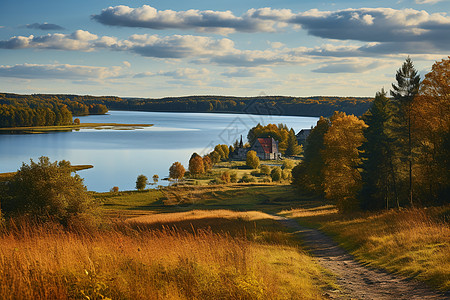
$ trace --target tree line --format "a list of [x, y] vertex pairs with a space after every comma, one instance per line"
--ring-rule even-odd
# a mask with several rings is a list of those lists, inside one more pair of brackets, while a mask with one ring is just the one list
[[331, 118], [321, 117], [308, 137], [305, 145], [303, 162], [293, 169], [293, 184], [301, 189], [336, 201], [340, 211], [349, 211], [357, 209], [370, 210], [388, 209], [395, 207], [449, 203], [450, 186], [450, 58], [435, 63], [422, 82], [409, 57], [397, 72], [396, 81], [392, 86], [389, 98], [383, 89], [377, 93], [368, 111], [360, 117], [336, 111]]
[[56, 126], [72, 124], [72, 116], [82, 116], [92, 114], [105, 114], [108, 110], [104, 104], [94, 103], [83, 98], [73, 98], [43, 95], [33, 95], [29, 96], [13, 94], [0, 93], [0, 127], [13, 127], [36, 126]]

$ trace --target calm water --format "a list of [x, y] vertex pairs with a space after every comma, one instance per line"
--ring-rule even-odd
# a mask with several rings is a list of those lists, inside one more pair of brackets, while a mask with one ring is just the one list
[[[89, 190], [100, 191], [108, 191], [112, 186], [117, 186], [122, 190], [134, 189], [137, 175], [144, 174], [150, 179], [154, 174], [158, 174], [161, 179], [168, 176], [168, 169], [173, 162], [179, 161], [186, 167], [191, 154], [196, 152], [202, 155], [210, 152], [213, 146], [217, 144], [232, 144], [242, 133], [245, 142], [248, 130], [258, 123], [265, 125], [271, 123], [284, 123], [293, 128], [297, 133], [300, 129], [309, 128], [317, 122], [318, 118], [310, 117], [242, 115], [232, 114], [176, 113], [110, 111], [108, 115], [79, 117], [82, 123], [97, 123], [155, 124], [149, 128], [133, 130], [105, 130], [85, 129], [78, 131], [42, 134], [18, 135], [0, 135], [0, 172], [6, 172], [17, 171], [23, 161], [29, 163], [30, 158], [36, 159], [41, 156], [48, 156], [52, 161], [65, 159], [74, 164], [92, 164], [95, 168], [78, 172], [84, 179]], [[168, 184], [160, 180], [159, 184]]]

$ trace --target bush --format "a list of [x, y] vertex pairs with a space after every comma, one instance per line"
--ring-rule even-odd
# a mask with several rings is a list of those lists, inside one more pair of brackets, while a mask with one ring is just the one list
[[272, 169], [271, 174], [272, 181], [281, 181], [282, 177], [282, 171], [280, 167], [276, 167]]
[[260, 168], [260, 172], [265, 175], [270, 175], [271, 173], [271, 167], [267, 165], [262, 165]]
[[231, 181], [231, 177], [229, 172], [227, 171], [226, 171], [221, 174], [221, 178], [220, 179], [225, 183], [230, 183]]
[[235, 172], [231, 172], [230, 175], [230, 182], [232, 183], [236, 183], [238, 182], [237, 177], [237, 173]]
[[253, 169], [255, 169], [259, 167], [260, 163], [259, 157], [257, 155], [255, 151], [251, 150], [247, 152], [246, 163], [246, 165]]
[[256, 176], [256, 177], [260, 175], [261, 173], [257, 170], [255, 170], [250, 173], [252, 176]]
[[242, 179], [238, 182], [247, 183], [256, 182], [256, 180], [253, 176], [246, 174], [241, 178]]
[[2, 207], [4, 213], [11, 216], [18, 215], [28, 215], [44, 221], [50, 219], [54, 219], [67, 226], [69, 220], [84, 213], [91, 212], [94, 205], [92, 199], [89, 195], [86, 188], [83, 184], [83, 180], [77, 175], [71, 176], [71, 170], [70, 163], [65, 161], [60, 163], [56, 162], [51, 163], [48, 157], [40, 157], [38, 164], [31, 160], [29, 165], [23, 163], [22, 166], [6, 186], [6, 197], [3, 198]]
[[119, 191], [119, 187], [115, 186], [109, 190], [111, 191], [109, 192], [117, 193]]
[[289, 169], [286, 169], [282, 170], [282, 179], [285, 180], [291, 180], [292, 178], [292, 171]]

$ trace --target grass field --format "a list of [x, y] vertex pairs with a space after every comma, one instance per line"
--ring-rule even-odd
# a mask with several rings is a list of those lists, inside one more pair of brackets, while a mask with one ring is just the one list
[[308, 254], [298, 248], [296, 240], [268, 216], [261, 213], [237, 213], [230, 211], [205, 211], [201, 212], [147, 216], [134, 219], [127, 222], [110, 223], [108, 229], [87, 231], [82, 227], [65, 230], [56, 225], [32, 226], [28, 223], [9, 224], [8, 229], [0, 230], [0, 294], [3, 299], [207, 299], [322, 299], [323, 290], [334, 289], [333, 278], [321, 269]]

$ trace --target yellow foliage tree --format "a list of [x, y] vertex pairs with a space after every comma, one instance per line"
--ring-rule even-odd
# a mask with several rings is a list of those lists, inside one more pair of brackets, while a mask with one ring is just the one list
[[322, 153], [325, 162], [324, 173], [325, 180], [324, 181], [325, 194], [328, 199], [336, 200], [340, 211], [348, 211], [358, 208], [357, 193], [361, 188], [362, 183], [360, 173], [357, 169], [361, 162], [358, 149], [364, 141], [363, 130], [366, 126], [364, 122], [353, 115], [347, 115], [342, 112], [334, 114], [331, 120], [332, 124], [328, 131], [324, 137], [324, 144], [325, 148]]

